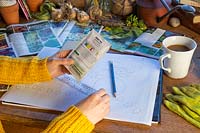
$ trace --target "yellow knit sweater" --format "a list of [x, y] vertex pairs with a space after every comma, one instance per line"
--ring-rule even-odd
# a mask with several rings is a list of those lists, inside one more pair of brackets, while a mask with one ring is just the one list
[[[51, 80], [51, 78], [46, 65], [47, 59], [41, 60], [35, 57], [33, 58], [13, 58], [2, 56], [0, 56], [0, 84], [11, 84], [11, 85], [15, 84], [30, 83], [46, 81]], [[53, 120], [49, 125], [43, 132], [44, 133], [68, 133], [75, 132], [86, 133], [90, 132], [94, 129], [94, 125], [87, 119], [87, 117], [82, 114], [79, 109], [74, 106], [71, 106], [67, 111]], [[0, 122], [0, 133], [4, 133], [4, 131], [1, 124], [1, 120]]]

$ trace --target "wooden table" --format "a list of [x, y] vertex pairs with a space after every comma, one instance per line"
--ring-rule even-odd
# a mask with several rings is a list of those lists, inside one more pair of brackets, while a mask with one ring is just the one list
[[[153, 124], [151, 127], [138, 124], [130, 123], [115, 121], [107, 120], [103, 120], [99, 123], [96, 126], [96, 127], [93, 132], [116, 133], [117, 133], [148, 132], [190, 132], [195, 133], [200, 132], [200, 130], [186, 121], [182, 118], [170, 111], [163, 105], [162, 104], [161, 111], [161, 123], [159, 124]], [[0, 120], [3, 120], [3, 123], [7, 123], [12, 122], [22, 125], [34, 127], [38, 127], [43, 129], [48, 125], [51, 120], [57, 116], [61, 112], [55, 112], [42, 110], [32, 109], [17, 107], [7, 106], [0, 104]], [[194, 54], [191, 65], [189, 73], [187, 77], [183, 79], [179, 80], [174, 80], [169, 78], [165, 75], [164, 74], [163, 90], [163, 94], [171, 92], [171, 87], [174, 86], [181, 86], [188, 85], [192, 83], [200, 83], [200, 49], [198, 46], [197, 49]], [[158, 24], [158, 26], [164, 29], [185, 34], [187, 36], [189, 36], [195, 40], [200, 46], [200, 35], [195, 33], [188, 29], [182, 26], [181, 26], [177, 28], [172, 28], [166, 25], [159, 26]]]

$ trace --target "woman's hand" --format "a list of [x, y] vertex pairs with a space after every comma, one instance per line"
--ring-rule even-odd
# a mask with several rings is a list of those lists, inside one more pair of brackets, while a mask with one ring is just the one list
[[110, 98], [109, 96], [104, 89], [100, 89], [100, 90], [92, 94], [85, 99], [81, 101], [81, 102], [76, 105], [85, 116], [94, 124], [98, 123], [101, 120], [109, 113], [110, 109]]
[[54, 78], [63, 74], [68, 73], [70, 72], [66, 69], [65, 65], [66, 66], [73, 64], [75, 62], [71, 59], [68, 59], [66, 58], [67, 56], [70, 52], [69, 50], [66, 50], [58, 52], [55, 56], [53, 56], [48, 58], [47, 65], [48, 70], [52, 78]]

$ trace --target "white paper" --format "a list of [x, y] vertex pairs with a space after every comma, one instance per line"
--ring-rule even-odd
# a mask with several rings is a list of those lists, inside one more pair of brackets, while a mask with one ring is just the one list
[[[92, 88], [97, 90], [101, 88], [105, 88], [108, 93], [111, 97], [111, 109], [110, 114], [105, 118], [111, 119], [130, 122], [140, 123], [144, 124], [151, 125], [156, 94], [159, 78], [160, 68], [159, 64], [157, 60], [129, 55], [118, 55], [108, 54], [96, 64], [83, 79], [82, 82]], [[114, 65], [115, 79], [117, 91], [117, 97], [115, 98], [112, 93], [111, 80], [109, 65], [109, 61], [112, 61]]]
[[[22, 106], [26, 107], [27, 105], [31, 106], [35, 108], [39, 108], [48, 109], [52, 110], [65, 111], [69, 106], [77, 103], [86, 97], [87, 97], [87, 95], [72, 87], [56, 79], [49, 82], [39, 83], [29, 85], [27, 84], [13, 86], [2, 96], [0, 100], [5, 104], [5, 103], [9, 104], [10, 103], [20, 106]], [[14, 104], [17, 103], [19, 104]]]

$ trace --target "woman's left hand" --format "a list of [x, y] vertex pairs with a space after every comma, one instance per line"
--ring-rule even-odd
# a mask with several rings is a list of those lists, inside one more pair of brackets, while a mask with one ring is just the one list
[[68, 59], [66, 58], [67, 56], [70, 52], [69, 50], [66, 50], [58, 52], [55, 56], [49, 57], [47, 61], [47, 67], [50, 74], [52, 78], [54, 78], [66, 73], [70, 74], [69, 73], [69, 72], [65, 66], [67, 66], [72, 64], [75, 62], [71, 59]]

